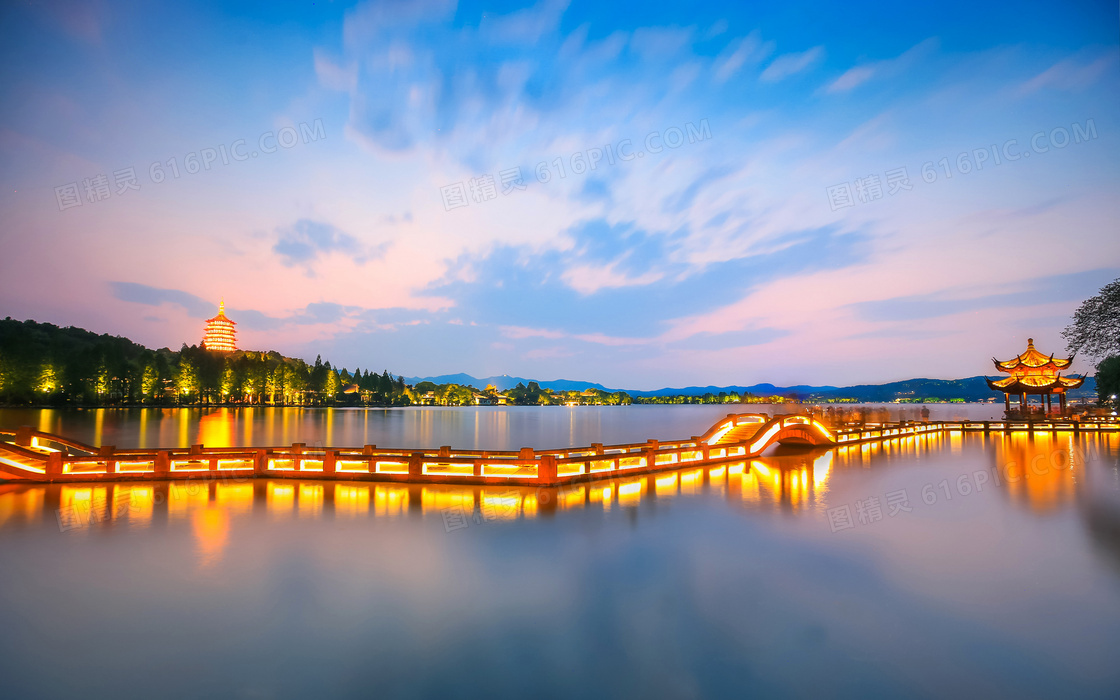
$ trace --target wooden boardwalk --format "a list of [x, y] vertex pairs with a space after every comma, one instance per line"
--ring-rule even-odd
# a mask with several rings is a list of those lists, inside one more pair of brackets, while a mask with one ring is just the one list
[[594, 444], [584, 447], [553, 450], [486, 451], [456, 450], [447, 445], [434, 450], [384, 449], [371, 444], [360, 448], [309, 449], [305, 444], [267, 448], [208, 448], [200, 444], [184, 449], [148, 449], [118, 450], [111, 446], [95, 447], [26, 427], [13, 431], [0, 431], [0, 480], [44, 482], [149, 481], [169, 479], [251, 477], [427, 483], [500, 484], [524, 486], [552, 486], [692, 466], [718, 465], [756, 457], [775, 443], [823, 447], [905, 438], [936, 432], [955, 431], [992, 433], [1120, 430], [1120, 423], [1114, 418], [1084, 421], [943, 421], [865, 425], [831, 429], [809, 415], [728, 414], [703, 434], [686, 439], [615, 445]]

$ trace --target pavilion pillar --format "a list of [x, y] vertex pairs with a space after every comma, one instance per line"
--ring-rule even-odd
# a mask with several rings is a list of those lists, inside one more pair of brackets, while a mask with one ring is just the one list
[[1052, 395], [1048, 392], [1046, 395], [1046, 400], [1047, 414], [1051, 413], [1052, 407]]
[[1064, 417], [1066, 410], [1066, 396], [1065, 391], [1059, 394], [1060, 409]]
[[1010, 413], [1010, 394], [1005, 392], [1005, 412]]
[[1026, 410], [1026, 392], [1021, 392], [1020, 395], [1020, 411], [1025, 414]]

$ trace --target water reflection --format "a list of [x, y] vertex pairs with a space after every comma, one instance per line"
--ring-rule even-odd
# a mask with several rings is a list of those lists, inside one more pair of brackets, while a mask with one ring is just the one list
[[[198, 443], [208, 446], [221, 447], [235, 445], [234, 432], [236, 421], [233, 409], [225, 408], [221, 408], [200, 416], [198, 423]], [[246, 415], [245, 425], [251, 438], [251, 429], [252, 421], [251, 416]]]
[[193, 512], [191, 520], [192, 524], [192, 529], [196, 543], [199, 568], [204, 569], [211, 567], [220, 560], [229, 538], [230, 524], [230, 515], [228, 511], [220, 507], [207, 505]]
[[[0, 485], [0, 639], [13, 654], [5, 668], [8, 696], [33, 697], [38, 683], [65, 679], [60, 697], [108, 687], [140, 669], [157, 669], [144, 681], [153, 687], [166, 680], [168, 654], [205, 668], [207, 686], [188, 686], [190, 672], [175, 677], [184, 698], [223, 688], [242, 694], [282, 697], [379, 695], [453, 697], [508, 676], [516, 679], [500, 695], [517, 696], [534, 681], [576, 697], [596, 685], [615, 698], [637, 683], [642, 694], [660, 698], [671, 682], [683, 697], [733, 697], [750, 674], [768, 673], [758, 695], [818, 695], [823, 668], [841, 696], [903, 697], [914, 687], [929, 688], [929, 696], [971, 697], [977, 688], [1002, 688], [1021, 697], [1112, 697], [1117, 684], [1114, 651], [1120, 640], [1120, 506], [1120, 446], [1116, 436], [1057, 435], [930, 435], [821, 451], [774, 453], [758, 459], [544, 489], [351, 481], [202, 479], [151, 484]], [[826, 510], [898, 488], [910, 488], [912, 512], [832, 533]], [[98, 646], [72, 634], [72, 620], [110, 632]], [[975, 485], [978, 472], [989, 478], [981, 495], [962, 496], [956, 479]], [[378, 663], [356, 683], [330, 687], [329, 682]], [[940, 498], [928, 506], [918, 493], [927, 484]], [[314, 672], [308, 672], [306, 648], [316, 649]], [[953, 489], [952, 501], [942, 500], [941, 481]], [[700, 689], [686, 683], [716, 677]], [[651, 681], [649, 669], [668, 669]]]
[[[0, 408], [0, 426], [9, 429], [29, 425], [95, 445], [113, 445], [119, 448], [187, 447], [195, 443], [213, 447], [289, 445], [296, 442], [319, 446], [358, 447], [368, 444], [407, 448], [424, 448], [449, 444], [461, 449], [515, 450], [524, 447], [548, 449], [603, 443], [645, 442], [648, 438], [675, 439], [701, 433], [730, 411], [789, 413], [792, 407], [761, 404], [672, 406], [650, 405], [619, 407], [413, 407], [402, 409], [227, 408], [35, 409]], [[1000, 413], [987, 404], [931, 405], [931, 419], [994, 419]], [[915, 418], [913, 408], [896, 406], [879, 406], [858, 415], [870, 419]]]
[[[748, 461], [573, 484], [555, 488], [346, 482], [321, 482], [310, 480], [199, 479], [151, 484], [0, 485], [0, 528], [44, 519], [57, 520], [61, 530], [111, 526], [146, 527], [157, 517], [172, 522], [191, 522], [199, 542], [200, 558], [212, 561], [227, 538], [231, 520], [260, 513], [271, 520], [332, 517], [351, 518], [447, 517], [492, 521], [532, 518], [572, 509], [638, 508], [650, 502], [697, 496], [716, 497], [747, 508], [788, 512], [821, 511], [829, 506], [830, 484], [837, 474], [889, 469], [898, 463], [930, 455], [974, 455], [989, 468], [983, 482], [996, 485], [1010, 502], [1040, 514], [1055, 511], [1086, 497], [1086, 461], [1092, 456], [1115, 455], [1120, 448], [1118, 435], [1076, 436], [1071, 433], [992, 435], [949, 433], [905, 437], [889, 441], [805, 452], [781, 453]], [[219, 412], [201, 421], [205, 431], [227, 433], [234, 422]]]

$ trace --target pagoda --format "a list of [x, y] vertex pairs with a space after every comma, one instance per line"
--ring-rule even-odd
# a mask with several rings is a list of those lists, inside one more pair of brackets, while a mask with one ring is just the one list
[[1005, 392], [1005, 408], [1009, 414], [1011, 410], [1010, 399], [1011, 394], [1019, 394], [1020, 412], [1025, 415], [1027, 408], [1027, 395], [1032, 394], [1046, 397], [1046, 409], [1048, 413], [1051, 409], [1052, 395], [1058, 394], [1061, 412], [1064, 414], [1066, 407], [1066, 391], [1080, 387], [1083, 383], [1084, 377], [1062, 377], [1060, 372], [1070, 367], [1073, 357], [1063, 359], [1047, 356], [1035, 349], [1032, 339], [1028, 339], [1028, 346], [1025, 352], [1008, 361], [1000, 361], [993, 358], [996, 369], [1010, 376], [994, 380], [985, 378], [991, 390]]
[[215, 351], [232, 352], [237, 350], [236, 341], [236, 323], [227, 317], [224, 312], [224, 300], [220, 303], [218, 315], [206, 321], [206, 327], [202, 344], [205, 349]]

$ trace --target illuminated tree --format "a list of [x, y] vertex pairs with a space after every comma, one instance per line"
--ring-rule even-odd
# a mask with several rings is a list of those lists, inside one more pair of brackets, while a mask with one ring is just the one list
[[436, 402], [442, 405], [456, 406], [471, 405], [474, 403], [474, 396], [471, 389], [452, 383], [444, 385], [441, 385], [435, 389], [434, 394]]
[[276, 394], [281, 388], [283, 381], [283, 377], [284, 365], [281, 363], [268, 371], [266, 382], [266, 391], [269, 397], [269, 403], [275, 403]]
[[181, 357], [178, 372], [176, 379], [176, 387], [180, 395], [188, 398], [193, 394], [197, 394], [199, 387], [198, 377], [196, 367], [190, 359]]
[[59, 385], [58, 379], [58, 375], [53, 365], [46, 363], [41, 369], [38, 380], [37, 389], [44, 393], [51, 393], [58, 389]]
[[98, 367], [95, 376], [94, 388], [99, 399], [108, 393], [110, 389], [110, 378], [108, 369], [103, 361]]
[[151, 364], [146, 364], [141, 377], [141, 389], [142, 399], [150, 399], [154, 397], [155, 391], [158, 385], [159, 376], [155, 367]]
[[1103, 358], [1120, 353], [1120, 278], [1102, 288], [1098, 294], [1084, 301], [1074, 314], [1072, 323], [1061, 334], [1067, 341], [1067, 348], [1072, 353], [1081, 352], [1090, 357], [1097, 359], [1098, 366]]
[[324, 382], [324, 397], [330, 399], [334, 399], [338, 392], [340, 387], [340, 382], [338, 374], [331, 368], [329, 362], [326, 365], [326, 376]]
[[233, 392], [235, 384], [235, 373], [231, 364], [227, 362], [223, 371], [219, 385], [220, 395], [220, 399], [224, 402], [228, 400], [231, 393]]

